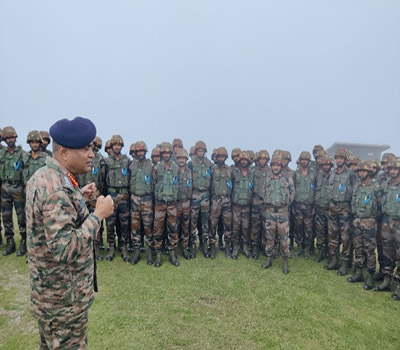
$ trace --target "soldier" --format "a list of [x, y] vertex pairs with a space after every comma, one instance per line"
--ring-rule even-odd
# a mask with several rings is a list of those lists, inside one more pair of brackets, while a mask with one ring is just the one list
[[28, 133], [27, 142], [31, 149], [29, 152], [24, 152], [23, 157], [23, 162], [24, 166], [23, 173], [24, 186], [33, 174], [37, 170], [45, 165], [46, 159], [48, 155], [47, 153], [41, 151], [41, 147], [42, 139], [39, 131], [33, 130]]
[[265, 209], [264, 196], [266, 185], [270, 175], [270, 169], [268, 166], [268, 162], [270, 158], [268, 151], [262, 150], [257, 153], [257, 165], [254, 170], [254, 184], [251, 211], [251, 215], [252, 229], [251, 233], [252, 251], [252, 256], [254, 259], [258, 259], [258, 247], [260, 239], [260, 231], [261, 233], [261, 239], [264, 248], [266, 239], [265, 234], [265, 214], [264, 216]]
[[135, 143], [135, 155], [136, 159], [132, 161], [129, 167], [130, 171], [130, 191], [131, 195], [130, 199], [131, 223], [131, 229], [133, 237], [133, 244], [134, 248], [133, 257], [131, 263], [136, 264], [140, 259], [141, 234], [140, 229], [141, 221], [143, 224], [146, 240], [147, 252], [147, 265], [152, 265], [153, 261], [152, 253], [153, 245], [152, 229], [153, 219], [153, 202], [154, 182], [152, 176], [152, 161], [146, 158], [147, 146], [142, 140]]
[[350, 169], [354, 172], [358, 169], [358, 163], [360, 162], [360, 158], [357, 156], [353, 154], [350, 158], [347, 163]]
[[179, 168], [176, 163], [171, 161], [171, 157], [173, 153], [172, 145], [166, 141], [161, 144], [161, 155], [162, 159], [153, 169], [153, 176], [155, 187], [155, 205], [154, 210], [155, 214], [154, 225], [154, 232], [153, 236], [156, 255], [155, 267], [160, 267], [162, 263], [162, 255], [161, 251], [163, 238], [164, 223], [166, 218], [169, 243], [169, 260], [172, 265], [179, 266], [179, 262], [177, 258], [176, 250], [178, 241], [177, 226], [177, 206], [178, 184], [178, 174]]
[[240, 168], [234, 168], [232, 172], [232, 219], [233, 223], [232, 238], [232, 259], [236, 260], [238, 256], [239, 238], [243, 245], [243, 253], [248, 259], [251, 257], [249, 249], [250, 239], [250, 216], [252, 197], [254, 182], [252, 170], [249, 168], [250, 164], [250, 160], [249, 155], [245, 152], [241, 152], [239, 160], [240, 164]]
[[84, 201], [94, 199], [95, 186], [90, 185], [80, 190], [74, 175], [90, 171], [90, 165], [93, 154], [89, 144], [94, 138], [96, 131], [95, 126], [87, 119], [78, 117], [71, 121], [64, 119], [55, 123], [50, 129], [53, 140], [54, 158], [48, 157], [45, 166], [37, 171], [27, 183], [27, 201], [28, 255], [30, 286], [30, 311], [39, 324], [40, 349], [87, 349], [88, 311], [93, 302], [96, 288], [92, 242], [100, 227], [100, 221], [112, 213], [113, 207], [111, 198], [97, 197], [95, 212], [90, 215]]
[[52, 156], [52, 152], [49, 150], [47, 150], [47, 146], [50, 144], [51, 140], [49, 133], [46, 131], [40, 131], [40, 134], [42, 139], [41, 148], [42, 152], [44, 152], [48, 154], [50, 156]]
[[316, 172], [315, 168], [310, 166], [311, 154], [304, 150], [300, 155], [298, 161], [299, 167], [294, 174], [295, 198], [292, 209], [295, 219], [295, 238], [298, 248], [296, 255], [300, 256], [304, 253], [305, 259], [309, 259], [311, 255], [311, 247], [313, 244], [313, 214], [315, 195]]
[[108, 140], [105, 145], [105, 151], [109, 157], [110, 155], [111, 157], [112, 152], [111, 143], [110, 145], [111, 140]]
[[315, 221], [316, 244], [318, 249], [318, 253], [315, 259], [316, 262], [321, 262], [324, 258], [328, 256], [329, 249], [328, 248], [328, 212], [329, 202], [328, 191], [329, 179], [331, 174], [331, 170], [333, 166], [333, 159], [327, 155], [321, 158], [323, 172], [319, 171], [317, 175], [316, 182], [315, 207]]
[[237, 168], [241, 167], [239, 165], [239, 160], [241, 152], [241, 149], [239, 148], [234, 148], [231, 152], [231, 158], [233, 162], [232, 168], [236, 167]]
[[376, 287], [376, 291], [382, 291], [390, 289], [392, 279], [393, 277], [393, 283], [392, 287], [393, 292], [392, 296], [393, 300], [400, 301], [400, 254], [399, 250], [400, 244], [400, 158], [394, 158], [388, 165], [389, 171], [391, 178], [388, 182], [385, 183], [383, 189], [384, 195], [382, 201], [383, 222], [382, 229], [382, 247], [384, 259], [385, 261], [383, 269], [384, 278], [382, 283]]
[[352, 217], [351, 208], [351, 203], [353, 187], [356, 179], [353, 171], [345, 166], [347, 158], [347, 151], [339, 148], [335, 153], [336, 168], [333, 171], [330, 177], [328, 194], [329, 198], [328, 221], [329, 257], [330, 261], [324, 268], [328, 270], [338, 269], [338, 260], [340, 241], [342, 242], [342, 260], [340, 268], [337, 274], [342, 276], [347, 274], [351, 260], [352, 244], [350, 230], [350, 225]]
[[191, 202], [191, 235], [190, 240], [192, 247], [191, 258], [195, 258], [196, 254], [197, 225], [197, 221], [200, 213], [202, 232], [202, 237], [199, 238], [203, 243], [203, 252], [204, 256], [208, 257], [208, 243], [210, 212], [210, 198], [211, 176], [211, 171], [212, 165], [209, 159], [204, 155], [207, 151], [206, 144], [202, 141], [197, 141], [195, 145], [195, 155], [189, 163], [188, 166], [192, 172], [193, 182], [193, 186]]
[[136, 147], [136, 143], [133, 143], [130, 145], [129, 154], [132, 158], [132, 160], [136, 159], [136, 155], [135, 153]]
[[179, 167], [178, 176], [178, 183], [177, 206], [177, 232], [180, 232], [182, 249], [182, 252], [185, 259], [190, 259], [189, 247], [190, 229], [190, 203], [192, 191], [192, 174], [191, 170], [187, 167], [188, 154], [186, 150], [182, 148], [177, 150], [176, 156], [176, 160]]
[[271, 176], [267, 184], [264, 195], [264, 200], [266, 204], [265, 219], [266, 241], [265, 250], [267, 257], [267, 261], [262, 264], [262, 268], [267, 269], [272, 265], [272, 256], [274, 248], [276, 235], [278, 235], [280, 244], [280, 248], [283, 261], [283, 266], [282, 270], [284, 274], [289, 273], [289, 267], [288, 260], [291, 256], [287, 241], [289, 230], [289, 207], [295, 197], [295, 191], [292, 178], [283, 174], [282, 169], [283, 160], [280, 153], [275, 151], [270, 163], [271, 169]]
[[129, 187], [130, 169], [129, 171], [130, 160], [128, 156], [121, 154], [121, 150], [124, 145], [123, 138], [119, 135], [113, 135], [110, 141], [110, 145], [112, 150], [112, 155], [105, 159], [106, 167], [106, 179], [107, 193], [110, 195], [114, 202], [114, 213], [106, 219], [107, 229], [107, 239], [109, 246], [109, 252], [105, 260], [112, 261], [114, 256], [115, 240], [115, 232], [116, 220], [119, 220], [121, 231], [122, 253], [123, 260], [128, 263], [129, 257], [127, 249], [127, 243], [130, 236], [129, 223]]
[[160, 148], [161, 147], [157, 146], [152, 150], [151, 157], [151, 161], [152, 159], [153, 168], [159, 162], [161, 158], [160, 152]]
[[367, 260], [367, 265], [369, 277], [364, 285], [364, 289], [368, 290], [373, 288], [374, 284], [374, 276], [376, 265], [375, 251], [376, 247], [376, 223], [377, 205], [381, 198], [381, 190], [379, 184], [376, 180], [371, 178], [372, 168], [369, 162], [365, 161], [358, 162], [357, 172], [358, 178], [354, 186], [352, 200], [353, 226], [353, 243], [355, 251], [355, 273], [347, 279], [351, 283], [363, 281], [363, 268], [365, 257]]
[[172, 143], [173, 151], [173, 160], [176, 160], [176, 156], [179, 149], [183, 149], [183, 143], [181, 139], [177, 138], [175, 138]]
[[25, 192], [23, 180], [23, 156], [24, 152], [20, 146], [16, 146], [17, 133], [13, 127], [9, 126], [4, 128], [2, 136], [8, 147], [0, 149], [0, 176], [2, 184], [1, 187], [1, 202], [3, 223], [5, 231], [5, 235], [7, 242], [6, 250], [2, 252], [4, 257], [5, 256], [15, 252], [14, 230], [12, 212], [14, 206], [17, 216], [21, 239], [20, 246], [17, 252], [17, 256], [23, 256], [26, 252], [26, 235], [25, 212]]
[[[288, 165], [290, 164], [288, 163], [292, 161], [291, 153], [289, 151], [281, 150], [277, 150], [279, 155], [280, 153], [283, 161], [282, 168], [282, 173], [287, 177], [291, 177], [292, 180], [294, 180], [294, 172]], [[295, 219], [292, 208], [290, 208], [289, 215], [289, 235], [290, 243], [289, 247], [291, 251], [292, 250], [294, 246], [295, 230]]]
[[214, 259], [216, 255], [216, 250], [215, 248], [217, 231], [220, 219], [222, 217], [224, 240], [225, 238], [225, 257], [231, 257], [230, 245], [231, 247], [232, 223], [232, 215], [231, 198], [232, 184], [231, 177], [232, 169], [225, 164], [225, 162], [228, 157], [227, 149], [223, 147], [219, 147], [216, 151], [216, 162], [217, 166], [212, 168], [212, 187], [211, 192], [212, 196], [211, 207], [211, 217], [210, 221], [211, 225], [210, 230], [210, 244], [209, 257]]
[[[105, 173], [105, 163], [104, 159], [100, 153], [96, 150], [98, 146], [95, 145], [95, 138], [91, 145], [94, 157], [92, 158], [91, 171], [81, 174], [77, 174], [76, 179], [80, 187], [81, 188], [92, 183], [94, 183], [96, 187], [96, 198], [101, 195], [104, 191]], [[99, 230], [97, 234], [94, 238], [94, 244], [96, 259], [102, 262], [103, 258], [100, 252], [101, 247], [102, 245], [104, 250], [104, 245], [102, 242], [102, 236], [104, 228], [103, 226], [103, 222], [102, 220]], [[86, 203], [88, 209], [90, 213], [94, 212], [96, 205], [96, 200], [92, 200]]]

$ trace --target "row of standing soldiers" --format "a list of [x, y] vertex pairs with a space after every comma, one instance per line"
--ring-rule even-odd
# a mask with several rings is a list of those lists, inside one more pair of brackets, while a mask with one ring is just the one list
[[[393, 299], [400, 300], [399, 252], [400, 226], [400, 159], [389, 153], [384, 155], [381, 162], [361, 161], [344, 149], [339, 149], [332, 159], [319, 144], [313, 148], [314, 162], [309, 152], [302, 152], [298, 159], [296, 172], [287, 167], [292, 158], [288, 151], [275, 150], [271, 159], [266, 149], [256, 153], [234, 149], [231, 155], [234, 165], [225, 165], [228, 154], [224, 147], [214, 149], [211, 161], [206, 157], [207, 147], [203, 141], [198, 141], [188, 156], [180, 139], [175, 139], [172, 145], [166, 141], [152, 150], [151, 160], [146, 158], [147, 145], [141, 140], [130, 147], [131, 158], [121, 153], [124, 143], [121, 136], [115, 135], [106, 143], [107, 158], [101, 157], [102, 140], [97, 137], [93, 143], [95, 154], [91, 172], [76, 176], [80, 186], [95, 181], [99, 194], [110, 194], [114, 201], [114, 215], [106, 220], [108, 248], [107, 260], [113, 260], [115, 251], [115, 230], [120, 237], [122, 258], [135, 264], [140, 260], [140, 246], [144, 235], [147, 248], [147, 264], [151, 265], [155, 255], [155, 266], [161, 266], [163, 243], [168, 246], [170, 263], [178, 267], [177, 246], [181, 245], [184, 259], [196, 258], [196, 246], [198, 241], [204, 257], [215, 258], [218, 235], [226, 256], [237, 260], [240, 251], [248, 258], [258, 258], [260, 248], [268, 258], [261, 267], [270, 268], [275, 254], [280, 250], [283, 260], [282, 272], [289, 273], [288, 261], [295, 240], [297, 247], [296, 255], [309, 259], [314, 250], [315, 241], [318, 249], [316, 262], [328, 259], [325, 270], [337, 270], [339, 277], [348, 274], [353, 264], [355, 269], [348, 282], [363, 282], [363, 268], [367, 269], [368, 277], [363, 285], [365, 289], [373, 289], [376, 280], [384, 280], [375, 289], [379, 291], [393, 289]], [[10, 210], [7, 201], [3, 201], [3, 193], [10, 194], [9, 187], [17, 185], [9, 173], [21, 173], [22, 185], [29, 179], [29, 157], [37, 153], [46, 159], [39, 149], [45, 150], [43, 136], [37, 131], [30, 132], [27, 140], [32, 149], [19, 159], [7, 160], [8, 150], [15, 146], [16, 132], [8, 127], [3, 129], [3, 138], [8, 146], [0, 152], [2, 188], [2, 208], [8, 248], [2, 254], [7, 255], [15, 250], [9, 224]], [[25, 232], [19, 203], [14, 201], [22, 239], [17, 255], [25, 254]], [[95, 246], [98, 259], [102, 259], [99, 249], [102, 245], [102, 230], [100, 230]], [[379, 270], [376, 274], [375, 251], [378, 247]], [[133, 242], [133, 257], [129, 256], [128, 241]], [[88, 208], [94, 210], [95, 202], [90, 202]], [[339, 253], [342, 244], [340, 260]]]

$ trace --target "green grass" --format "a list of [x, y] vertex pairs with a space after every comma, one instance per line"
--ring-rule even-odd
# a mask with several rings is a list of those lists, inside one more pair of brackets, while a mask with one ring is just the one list
[[[290, 273], [284, 276], [281, 271], [281, 260], [276, 260], [269, 270], [261, 270], [262, 260], [248, 260], [241, 256], [238, 261], [224, 259], [223, 252], [218, 252], [217, 259], [211, 260], [199, 256], [194, 260], [186, 261], [180, 256], [181, 265], [177, 268], [169, 264], [167, 256], [163, 256], [163, 265], [158, 269], [153, 266], [146, 266], [144, 258], [135, 266], [124, 263], [118, 255], [113, 262], [102, 261], [98, 265], [99, 292], [89, 313], [89, 349], [336, 349], [399, 349], [398, 326], [400, 303], [392, 301], [390, 293], [380, 293], [362, 290], [362, 284], [349, 284], [346, 277], [338, 277], [334, 271], [324, 271], [323, 264], [294, 257], [290, 262]], [[14, 255], [0, 258], [0, 349], [36, 349], [38, 345], [38, 332], [36, 322], [29, 313], [28, 269], [24, 258], [18, 258]]]

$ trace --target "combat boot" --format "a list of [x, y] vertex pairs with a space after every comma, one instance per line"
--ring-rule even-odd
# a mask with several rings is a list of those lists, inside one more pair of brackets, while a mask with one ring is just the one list
[[316, 263], [317, 261], [318, 263], [322, 261], [324, 258], [325, 257], [323, 248], [319, 248], [318, 251], [317, 257], [314, 259]]
[[298, 249], [296, 253], [294, 254], [299, 257], [303, 255], [304, 251], [303, 246], [302, 248], [302, 244], [301, 243], [298, 247]]
[[194, 259], [196, 256], [196, 244], [194, 244], [196, 243], [192, 244], [191, 248], [190, 259]]
[[131, 259], [131, 264], [134, 265], [139, 262], [139, 261], [141, 258], [140, 250], [139, 248], [135, 248], [133, 254], [132, 261]]
[[400, 301], [400, 281], [396, 279], [394, 279], [393, 282], [393, 290], [392, 299], [396, 301]]
[[228, 258], [232, 258], [231, 252], [230, 245], [231, 244], [227, 243], [225, 245], [225, 257]]
[[129, 262], [128, 246], [127, 243], [123, 243], [122, 248], [122, 253], [121, 253], [123, 261], [125, 262]]
[[378, 272], [374, 274], [374, 281], [382, 281], [384, 279], [384, 275], [382, 271], [380, 269]]
[[110, 244], [109, 247], [108, 256], [107, 254], [106, 260], [108, 261], [112, 261], [114, 257], [114, 248], [115, 248], [114, 244]]
[[153, 264], [153, 257], [152, 248], [148, 246], [147, 249], [147, 265], [149, 265], [149, 266]]
[[257, 244], [253, 244], [252, 247], [252, 258], [257, 260], [259, 257], [258, 245]]
[[26, 243], [26, 239], [21, 239], [20, 245], [18, 250], [17, 251], [16, 256], [19, 257], [25, 255], [27, 251]]
[[247, 244], [243, 244], [243, 252], [244, 256], [248, 259], [250, 259], [251, 256], [250, 255], [249, 249]]
[[132, 239], [129, 239], [128, 249], [128, 253], [132, 253], [134, 249], [133, 244], [133, 243]]
[[363, 280], [363, 272], [361, 267], [356, 267], [354, 274], [348, 278], [348, 282], [351, 283], [362, 282]]
[[266, 263], [265, 261], [262, 265], [262, 268], [265, 269], [269, 268], [272, 264], [272, 256], [270, 255], [268, 256], [267, 257]]
[[349, 269], [349, 265], [347, 260], [342, 260], [341, 265], [338, 271], [337, 270], [337, 275], [339, 276], [343, 276], [347, 274]]
[[233, 247], [231, 257], [233, 258], [231, 259], [237, 260], [238, 258], [238, 254], [239, 248], [238, 243], [233, 243]]
[[176, 255], [176, 251], [177, 250], [173, 249], [169, 251], [169, 260], [171, 264], [175, 266], [179, 266], [179, 262]]
[[374, 279], [374, 272], [369, 272], [368, 275], [368, 277], [366, 281], [363, 286], [363, 287], [365, 290], [369, 290], [373, 289], [375, 284]]
[[215, 259], [216, 255], [216, 249], [215, 244], [210, 244], [209, 251], [209, 258], [214, 259]]
[[202, 243], [203, 251], [202, 249], [203, 253], [203, 254], [205, 258], [209, 258], [210, 257], [209, 254], [208, 244], [208, 240], [204, 239], [206, 240], [203, 240], [203, 245]]
[[338, 268], [338, 260], [336, 255], [334, 255], [330, 257], [330, 260], [327, 265], [326, 265], [323, 267], [327, 270], [337, 270]]
[[95, 252], [96, 258], [96, 260], [101, 261], [103, 260], [103, 256], [102, 258], [99, 247], [99, 243], [97, 242], [95, 242], [94, 245]]
[[307, 260], [311, 258], [311, 248], [310, 246], [306, 246], [305, 250], [304, 251], [304, 258]]
[[190, 259], [190, 254], [187, 248], [188, 247], [182, 247], [182, 254], [185, 259], [188, 260]]
[[376, 286], [375, 291], [383, 291], [390, 290], [391, 283], [392, 279], [391, 276], [387, 275], [385, 275], [382, 283]]
[[224, 251], [223, 236], [224, 235], [219, 235], [218, 238], [219, 236], [218, 241], [218, 247], [220, 251]]
[[7, 242], [5, 251], [3, 251], [2, 255], [5, 256], [9, 255], [15, 252], [16, 250], [15, 242], [13, 238], [11, 237], [12, 238], [7, 238]]
[[156, 250], [156, 256], [155, 267], [160, 267], [162, 263], [162, 254], [161, 250]]
[[288, 274], [289, 273], [289, 269], [288, 258], [283, 258], [282, 272], [285, 274]]

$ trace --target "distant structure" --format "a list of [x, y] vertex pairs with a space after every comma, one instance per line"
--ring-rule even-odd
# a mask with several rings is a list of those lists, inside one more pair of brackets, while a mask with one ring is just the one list
[[355, 155], [359, 156], [361, 160], [381, 159], [381, 153], [390, 148], [390, 145], [363, 144], [357, 143], [337, 142], [325, 150], [329, 155], [333, 156], [338, 148], [345, 148], [350, 151]]

